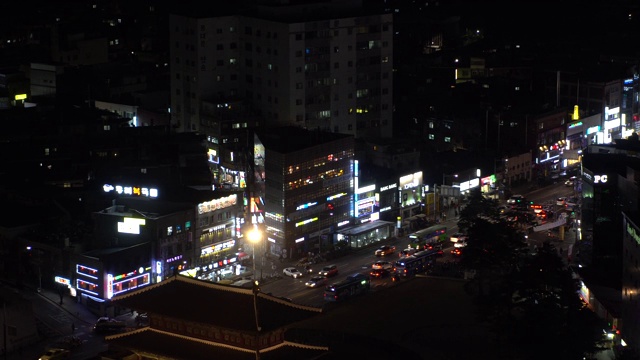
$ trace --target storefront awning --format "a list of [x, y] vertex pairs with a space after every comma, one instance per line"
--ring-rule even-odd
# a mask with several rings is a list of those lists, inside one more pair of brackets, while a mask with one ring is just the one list
[[338, 232], [339, 234], [351, 236], [351, 235], [355, 235], [369, 231], [380, 227], [389, 226], [393, 226], [395, 223], [386, 221], [379, 220], [375, 220], [377, 221], [370, 222], [356, 226], [345, 229]]

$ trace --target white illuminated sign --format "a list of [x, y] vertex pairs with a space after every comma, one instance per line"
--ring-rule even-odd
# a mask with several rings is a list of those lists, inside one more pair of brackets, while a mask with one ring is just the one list
[[366, 187], [359, 188], [356, 190], [356, 194], [361, 194], [367, 192], [374, 191], [375, 189], [375, 185], [370, 185], [368, 186], [364, 186]]
[[118, 222], [118, 232], [121, 233], [136, 234], [140, 234], [140, 226], [145, 225], [145, 220], [143, 219], [131, 218], [125, 217], [123, 222]]
[[382, 192], [393, 189], [397, 188], [397, 184], [395, 183], [393, 184], [389, 184], [391, 185], [384, 186], [380, 188], [380, 192]]
[[593, 179], [594, 184], [599, 183], [607, 183], [608, 179], [608, 176], [606, 175], [594, 175], [594, 181]]
[[198, 210], [199, 214], [203, 214], [209, 212], [225, 208], [237, 204], [237, 197], [236, 193], [231, 195], [199, 204], [198, 205]]

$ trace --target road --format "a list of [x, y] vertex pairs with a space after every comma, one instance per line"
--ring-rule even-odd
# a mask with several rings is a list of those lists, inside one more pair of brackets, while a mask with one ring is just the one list
[[[397, 252], [408, 247], [409, 240], [406, 236], [398, 239], [393, 242], [381, 242], [380, 245], [387, 244], [396, 246], [396, 253], [383, 258], [374, 256], [374, 251], [377, 247], [369, 248], [356, 251], [351, 255], [328, 262], [312, 265], [313, 274], [317, 273], [324, 265], [336, 264], [339, 270], [338, 275], [330, 279], [330, 282], [337, 282], [354, 273], [369, 273], [372, 263], [382, 259], [394, 262], [397, 258]], [[295, 303], [318, 307], [322, 307], [325, 303], [323, 296], [323, 287], [315, 288], [307, 288], [304, 283], [312, 274], [305, 274], [302, 278], [294, 279], [286, 276], [279, 280], [266, 283], [260, 288], [263, 292], [292, 299]], [[549, 205], [556, 215], [564, 208], [555, 204], [558, 197], [572, 197], [576, 195], [572, 188], [560, 183], [542, 188], [523, 194], [528, 200], [538, 204]], [[528, 244], [532, 251], [541, 246], [546, 241], [551, 241], [564, 254], [570, 254], [575, 237], [567, 230], [565, 239], [561, 241], [558, 237], [548, 237], [547, 232], [533, 233], [529, 234]], [[380, 279], [372, 279], [372, 293], [387, 288], [393, 284], [391, 277]], [[445, 243], [444, 256], [437, 262], [457, 262], [457, 258], [450, 254], [450, 250], [454, 248], [452, 243]], [[452, 235], [458, 231], [457, 220], [451, 215], [444, 223], [447, 227], [447, 235]], [[302, 266], [298, 269], [304, 272]], [[552, 235], [556, 234], [552, 231]]]
[[[369, 273], [374, 262], [380, 260], [385, 260], [393, 263], [398, 257], [398, 252], [408, 247], [409, 243], [409, 239], [405, 236], [400, 238], [393, 242], [387, 241], [379, 243], [380, 245], [387, 244], [396, 246], [396, 253], [383, 257], [378, 257], [373, 254], [377, 247], [369, 248], [356, 251], [351, 255], [328, 262], [312, 265], [313, 274], [317, 274], [320, 269], [326, 265], [333, 264], [337, 265], [340, 273], [336, 276], [329, 279], [331, 283], [343, 280], [349, 275], [356, 273]], [[261, 286], [261, 291], [267, 293], [292, 299], [296, 303], [317, 307], [322, 307], [325, 303], [323, 296], [323, 291], [324, 287], [316, 288], [306, 288], [305, 281], [313, 275], [306, 274], [296, 279], [289, 277], [284, 277], [279, 280], [270, 282]], [[371, 282], [372, 288], [372, 293], [388, 287], [393, 284], [391, 276], [380, 279], [373, 278]], [[437, 262], [458, 261], [449, 251], [454, 248], [452, 243], [446, 243], [444, 250], [444, 254]], [[444, 223], [447, 225], [447, 234], [451, 235], [459, 230], [453, 218]], [[299, 270], [303, 271], [303, 267], [299, 267]]]

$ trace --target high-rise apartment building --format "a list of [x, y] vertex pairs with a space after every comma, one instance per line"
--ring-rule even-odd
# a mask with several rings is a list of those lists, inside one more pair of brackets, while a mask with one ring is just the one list
[[[361, 1], [306, 1], [299, 5], [283, 4], [254, 6], [225, 12], [217, 8], [206, 12], [173, 13], [170, 17], [171, 70], [171, 114], [173, 127], [182, 132], [203, 132], [207, 121], [217, 121], [203, 113], [202, 103], [224, 104], [240, 100], [257, 111], [268, 126], [292, 126], [352, 135], [356, 137], [392, 137], [392, 106], [393, 22], [392, 14], [368, 13]], [[237, 119], [235, 126], [242, 126], [242, 119]]]

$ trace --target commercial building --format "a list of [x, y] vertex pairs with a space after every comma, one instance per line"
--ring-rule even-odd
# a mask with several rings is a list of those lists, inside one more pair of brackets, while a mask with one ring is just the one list
[[264, 195], [258, 197], [264, 199], [265, 235], [268, 242], [268, 253], [279, 256], [296, 258], [310, 252], [317, 252], [327, 245], [331, 245], [330, 234], [334, 233], [338, 224], [351, 221], [354, 215], [353, 209], [354, 137], [349, 135], [306, 130], [296, 127], [280, 127], [257, 133], [254, 140], [255, 159], [264, 159]]

